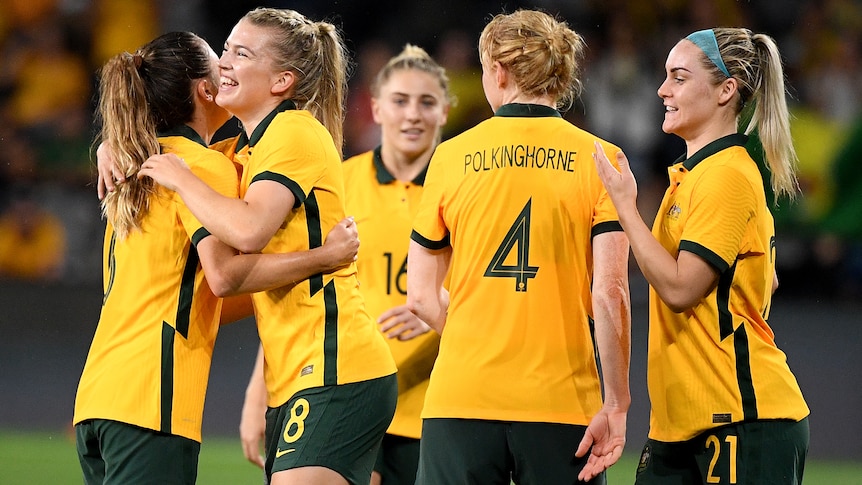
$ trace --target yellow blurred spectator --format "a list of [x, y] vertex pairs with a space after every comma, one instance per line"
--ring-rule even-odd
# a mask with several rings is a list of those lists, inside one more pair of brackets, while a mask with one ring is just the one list
[[13, 121], [23, 128], [32, 128], [44, 124], [54, 125], [71, 114], [87, 108], [91, 91], [89, 70], [85, 59], [67, 49], [63, 31], [58, 22], [47, 20], [38, 35], [30, 36], [32, 42], [21, 55], [14, 91], [9, 102], [9, 113]]
[[65, 261], [66, 241], [65, 229], [59, 218], [41, 207], [33, 198], [31, 188], [25, 185], [19, 185], [12, 190], [12, 200], [0, 218], [0, 276], [33, 281], [55, 281], [61, 277]]
[[111, 57], [124, 51], [133, 52], [139, 46], [145, 44], [160, 33], [157, 3], [151, 0], [95, 0], [93, 8], [94, 22], [92, 34], [92, 61], [94, 65], [101, 66]]

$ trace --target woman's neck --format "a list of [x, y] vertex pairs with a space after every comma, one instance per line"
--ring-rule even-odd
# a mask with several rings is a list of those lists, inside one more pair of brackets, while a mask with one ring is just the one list
[[434, 146], [430, 147], [425, 151], [413, 156], [389, 147], [385, 144], [381, 146], [381, 156], [383, 163], [386, 168], [395, 179], [404, 182], [409, 182], [413, 180], [423, 171], [430, 161]]
[[737, 122], [735, 116], [725, 116], [721, 112], [713, 118], [714, 121], [701, 129], [699, 133], [684, 138], [686, 145], [686, 158], [690, 157], [710, 143], [726, 136], [737, 133]]
[[252, 111], [246, 112], [232, 112], [240, 122], [246, 135], [250, 138], [260, 123], [286, 99], [272, 97], [265, 103], [263, 103], [258, 106]]
[[196, 111], [191, 121], [186, 124], [199, 135], [208, 146], [211, 139], [214, 134], [215, 130], [211, 130], [207, 122], [207, 116]]
[[518, 92], [514, 92], [503, 96], [503, 105], [515, 103], [524, 104], [530, 104], [547, 106], [556, 109], [556, 100], [552, 97], [547, 95], [543, 96], [533, 96]]

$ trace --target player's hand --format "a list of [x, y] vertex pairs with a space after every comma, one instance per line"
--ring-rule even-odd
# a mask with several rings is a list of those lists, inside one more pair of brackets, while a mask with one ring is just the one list
[[431, 330], [432, 328], [408, 310], [406, 305], [401, 305], [390, 309], [382, 313], [377, 321], [380, 326], [380, 330], [389, 338], [396, 338], [402, 341], [410, 340]]
[[575, 457], [583, 457], [589, 452], [587, 462], [579, 475], [579, 480], [588, 481], [607, 469], [618, 461], [622, 454], [626, 439], [626, 428], [627, 412], [610, 408], [606, 406], [592, 419], [575, 453]]
[[258, 402], [247, 395], [243, 405], [239, 430], [243, 453], [247, 460], [260, 468], [264, 468], [264, 459], [262, 455], [265, 433], [265, 418], [266, 404]]
[[360, 244], [357, 227], [353, 217], [346, 217], [333, 227], [327, 235], [323, 246], [327, 251], [330, 269], [333, 270], [356, 261]]
[[97, 171], [98, 175], [97, 184], [97, 193], [100, 200], [104, 199], [107, 194], [114, 191], [117, 185], [125, 182], [125, 175], [121, 172], [114, 159], [110, 148], [103, 142], [99, 144], [96, 151], [97, 161]]
[[193, 174], [184, 160], [172, 153], [151, 155], [144, 163], [138, 173], [138, 178], [147, 177], [151, 178], [160, 185], [170, 190], [176, 191], [181, 184], [182, 179]]
[[632, 172], [627, 158], [622, 151], [617, 152], [616, 157], [619, 167], [619, 171], [615, 168], [607, 157], [600, 143], [594, 141], [595, 149], [593, 156], [594, 160], [599, 176], [617, 210], [629, 206], [635, 207], [637, 196], [637, 186], [635, 178]]

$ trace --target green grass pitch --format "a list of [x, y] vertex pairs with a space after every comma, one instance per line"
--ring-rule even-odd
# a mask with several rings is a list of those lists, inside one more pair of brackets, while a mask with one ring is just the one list
[[[0, 430], [0, 482], [4, 485], [61, 485], [82, 483], [72, 431], [58, 433], [30, 431]], [[198, 485], [262, 485], [262, 472], [244, 460], [238, 438], [224, 437], [204, 437], [199, 463]], [[809, 460], [806, 464], [804, 483], [808, 485], [857, 485], [862, 483], [862, 463]], [[630, 444], [624, 458], [608, 472], [608, 485], [628, 485], [632, 483], [637, 462], [637, 447]]]

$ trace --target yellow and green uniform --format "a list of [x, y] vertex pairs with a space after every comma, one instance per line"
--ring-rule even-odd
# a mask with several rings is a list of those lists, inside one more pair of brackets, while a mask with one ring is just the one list
[[[418, 206], [426, 173], [425, 169], [411, 182], [397, 181], [384, 166], [379, 148], [353, 157], [343, 163], [346, 188], [346, 213], [355, 218], [361, 238], [357, 264], [360, 286], [369, 314], [375, 319], [388, 309], [406, 304], [406, 279], [407, 257], [413, 217]], [[387, 433], [417, 439], [422, 435], [420, 414], [439, 342], [437, 332], [428, 332], [410, 340], [386, 339], [398, 368], [399, 394], [395, 415]]]
[[[355, 263], [333, 273], [315, 275], [305, 281], [252, 295], [259, 335], [264, 351], [264, 374], [269, 396], [268, 407], [279, 407], [298, 391], [309, 388], [358, 382], [393, 374], [396, 370], [392, 357], [375, 323], [367, 312], [358, 287]], [[250, 137], [241, 136], [237, 146], [237, 158], [243, 165], [239, 196], [244, 197], [251, 184], [263, 180], [275, 181], [290, 189], [297, 201], [283, 224], [263, 249], [262, 253], [283, 253], [309, 250], [322, 245], [326, 234], [344, 218], [344, 182], [340, 158], [329, 133], [308, 111], [295, 109], [294, 103], [288, 99], [262, 120]]]
[[650, 439], [668, 442], [687, 440], [708, 429], [744, 421], [786, 419], [798, 421], [807, 416], [809, 409], [767, 322], [770, 308], [775, 261], [775, 238], [773, 218], [767, 207], [761, 174], [744, 147], [747, 136], [736, 134], [716, 140], [687, 159], [681, 159], [669, 168], [670, 182], [654, 224], [653, 235], [674, 258], [681, 250], [694, 253], [712, 265], [719, 273], [718, 285], [694, 307], [682, 313], [674, 313], [650, 288], [650, 316], [648, 382], [651, 404]]
[[[602, 399], [589, 323], [591, 313], [592, 238], [601, 232], [621, 230], [615, 210], [597, 174], [592, 157], [595, 136], [568, 123], [552, 108], [534, 105], [513, 104], [501, 106], [494, 117], [437, 147], [429, 167], [423, 197], [414, 224], [413, 240], [430, 249], [452, 246], [448, 316], [422, 414], [423, 418], [459, 418], [585, 425], [600, 410]], [[601, 140], [606, 153], [613, 154], [618, 148]]]
[[[104, 296], [100, 318], [77, 391], [73, 423], [91, 419], [111, 420], [200, 441], [202, 416], [212, 354], [219, 325], [221, 302], [208, 287], [194, 245], [209, 234], [175, 192], [160, 188], [149, 200], [149, 210], [142, 222], [142, 227], [123, 240], [118, 239], [111, 225], [107, 225], [104, 244]], [[194, 173], [216, 191], [228, 197], [237, 197], [237, 177], [233, 164], [224, 156], [207, 148], [201, 138], [190, 128], [183, 126], [158, 138], [164, 152], [176, 154], [184, 159]]]

